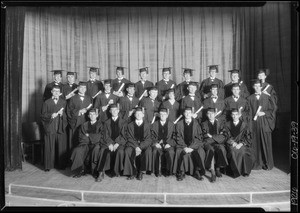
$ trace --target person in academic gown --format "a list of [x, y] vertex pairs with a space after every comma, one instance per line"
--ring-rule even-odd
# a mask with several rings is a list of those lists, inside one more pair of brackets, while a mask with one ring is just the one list
[[232, 120], [227, 122], [224, 129], [224, 133], [226, 137], [227, 159], [228, 157], [229, 165], [230, 169], [234, 178], [238, 177], [242, 175], [245, 176], [249, 176], [253, 167], [255, 161], [251, 145], [251, 133], [248, 124], [240, 119], [241, 115], [238, 109], [236, 108], [231, 110]]
[[205, 162], [205, 167], [211, 171], [211, 182], [215, 182], [217, 177], [222, 177], [221, 168], [225, 169], [228, 165], [228, 161], [226, 155], [227, 155], [225, 145], [226, 138], [223, 132], [224, 127], [223, 123], [215, 119], [215, 108], [208, 108], [207, 113], [208, 120], [201, 123], [202, 133], [203, 131], [204, 144], [204, 148], [206, 153]]
[[134, 111], [135, 107], [137, 107], [139, 103], [139, 99], [134, 96], [135, 90], [135, 86], [133, 83], [129, 83], [126, 89], [127, 93], [127, 95], [119, 99], [120, 115], [121, 118], [129, 122], [131, 122], [133, 119], [134, 121]]
[[111, 93], [111, 80], [106, 80], [105, 79], [104, 84], [105, 91], [96, 97], [94, 105], [94, 108], [96, 108], [99, 110], [100, 118], [101, 122], [105, 122], [110, 116], [109, 110], [108, 110], [110, 105], [112, 104], [116, 104], [118, 101], [118, 97], [115, 95]]
[[151, 142], [150, 124], [143, 120], [144, 116], [143, 108], [138, 106], [135, 110], [135, 120], [129, 123], [127, 127], [126, 136], [126, 142], [127, 140], [125, 151], [124, 170], [122, 174], [128, 176], [127, 180], [131, 180], [136, 177], [139, 181], [143, 179], [143, 175], [147, 171], [152, 171], [152, 157]]
[[[130, 81], [124, 77], [124, 71], [125, 67], [117, 66], [116, 69], [116, 76], [118, 77], [112, 80], [112, 84], [113, 94], [119, 97], [124, 97], [126, 95], [125, 92], [126, 89], [129, 83], [131, 83], [131, 81]], [[120, 87], [124, 84], [124, 85], [119, 92]]]
[[174, 122], [179, 116], [180, 110], [180, 105], [175, 99], [175, 93], [174, 89], [169, 89], [166, 93], [166, 95], [167, 99], [161, 103], [161, 108], [166, 108], [168, 111], [168, 119], [170, 122]]
[[219, 97], [220, 97], [224, 99], [224, 84], [221, 79], [216, 78], [216, 73], [218, 73], [218, 65], [209, 65], [209, 78], [206, 79], [201, 82], [199, 91], [202, 98], [202, 101], [207, 98], [211, 96], [211, 90], [210, 92], [211, 86], [211, 84], [216, 84], [218, 85], [219, 93]]
[[102, 142], [103, 138], [103, 126], [101, 121], [97, 120], [98, 114], [97, 109], [93, 108], [89, 110], [88, 116], [90, 120], [82, 124], [80, 128], [79, 135], [79, 143], [74, 149], [70, 158], [72, 163], [71, 167], [71, 171], [77, 171], [73, 177], [78, 178], [85, 175], [90, 169], [93, 175], [95, 171], [92, 168], [92, 154], [93, 150], [98, 144]]
[[102, 82], [96, 79], [97, 77], [97, 73], [99, 76], [99, 68], [95, 67], [89, 67], [89, 80], [87, 82], [87, 89], [86, 94], [94, 99], [93, 100], [94, 101], [96, 97], [94, 98], [94, 97], [99, 91], [103, 92], [104, 88]]
[[[262, 92], [262, 84], [260, 80], [256, 79], [253, 83], [253, 87], [255, 91], [255, 93], [249, 96], [247, 99], [249, 103], [250, 110], [249, 112], [250, 128], [252, 132], [253, 141], [252, 139], [253, 149], [256, 161], [255, 162], [254, 169], [260, 169], [271, 170], [274, 166], [273, 154], [272, 147], [272, 131], [274, 130], [275, 126], [276, 105], [274, 102], [274, 98]], [[261, 107], [260, 111], [258, 112], [258, 107]]]
[[59, 85], [55, 85], [52, 89], [52, 98], [48, 99], [43, 103], [41, 113], [41, 119], [44, 129], [45, 133], [44, 138], [45, 143], [44, 144], [44, 161], [45, 171], [49, 171], [50, 169], [54, 168], [55, 164], [57, 165], [59, 169], [64, 169], [66, 166], [66, 159], [67, 161], [66, 155], [67, 149], [66, 151], [67, 144], [66, 139], [66, 129], [67, 121], [65, 112], [66, 106], [66, 101], [58, 96], [61, 93]]
[[52, 89], [54, 85], [61, 87], [60, 88], [61, 93], [62, 91], [62, 86], [63, 86], [61, 82], [62, 78], [62, 71], [64, 70], [51, 70], [53, 71], [49, 71], [53, 73], [53, 77], [54, 81], [46, 85], [44, 90], [43, 97], [43, 101], [47, 101], [46, 100], [52, 97]]
[[[158, 113], [158, 111], [160, 104], [157, 100], [156, 98], [157, 98], [158, 91], [156, 87], [151, 87], [149, 90], [149, 97], [146, 97], [140, 101], [139, 106], [143, 107], [145, 110], [145, 115], [144, 120], [150, 124], [152, 124], [155, 120]], [[155, 115], [155, 119], [154, 117]]]
[[160, 103], [166, 99], [165, 94], [166, 96], [166, 91], [169, 89], [175, 89], [176, 87], [176, 83], [172, 80], [170, 80], [171, 72], [171, 67], [167, 67], [169, 68], [163, 68], [162, 71], [163, 79], [159, 81], [156, 84], [157, 89], [158, 87], [158, 96], [157, 98]]
[[73, 91], [79, 86], [75, 83], [76, 73], [77, 72], [73, 72], [69, 71], [67, 73], [67, 82], [62, 85], [62, 97], [67, 101], [76, 94], [79, 92], [77, 91]]
[[173, 162], [175, 154], [175, 146], [176, 144], [173, 137], [174, 129], [174, 124], [168, 120], [168, 110], [165, 108], [160, 108], [159, 113], [159, 117], [160, 119], [154, 122], [151, 129], [152, 147], [152, 170], [158, 178], [162, 175], [163, 164], [162, 157], [166, 159], [164, 174], [167, 176], [171, 175], [173, 168]]
[[241, 81], [240, 80], [240, 73], [241, 71], [237, 69], [232, 69], [234, 70], [229, 70], [230, 74], [231, 82], [227, 84], [224, 86], [225, 98], [230, 97], [233, 95], [232, 92], [232, 87], [234, 84], [238, 84], [240, 87], [240, 96], [245, 99], [246, 98], [250, 95], [250, 94], [246, 85], [245, 82]]
[[78, 142], [78, 133], [80, 125], [86, 122], [88, 118], [86, 114], [88, 110], [92, 107], [93, 102], [91, 97], [85, 94], [86, 92], [86, 82], [80, 82], [79, 85], [78, 94], [77, 94], [71, 98], [70, 99], [67, 105], [67, 112], [66, 110], [69, 127], [69, 136], [68, 151], [69, 151], [76, 146], [77, 146]]
[[278, 98], [277, 94], [274, 88], [270, 83], [266, 82], [266, 78], [270, 75], [270, 69], [266, 68], [260, 68], [258, 71], [257, 77], [262, 83], [262, 87], [261, 91], [267, 95], [271, 95], [270, 96], [273, 100], [275, 104], [277, 111]]
[[197, 180], [203, 180], [203, 176], [205, 173], [204, 163], [205, 153], [203, 149], [202, 132], [198, 122], [192, 117], [192, 111], [191, 107], [186, 107], [184, 111], [184, 119], [180, 120], [175, 126], [175, 130], [176, 152], [174, 162], [173, 173], [176, 173], [177, 179], [178, 181], [182, 181], [185, 176], [185, 173], [189, 173], [189, 174], [194, 176]]
[[148, 72], [149, 72], [148, 67], [144, 67], [139, 69], [139, 73], [141, 80], [136, 83], [135, 84], [135, 95], [140, 101], [143, 98], [148, 96], [148, 89], [154, 86], [154, 85], [151, 81], [147, 80]]
[[240, 91], [241, 93], [240, 86], [238, 83], [234, 83], [236, 84], [232, 84], [231, 89], [232, 87], [232, 95], [228, 97], [224, 100], [225, 106], [226, 121], [228, 121], [232, 120], [231, 114], [231, 110], [236, 108], [237, 109], [238, 109], [241, 114], [241, 118], [240, 119], [245, 122], [248, 122], [249, 120], [249, 106], [248, 101], [244, 98], [240, 96]]
[[126, 142], [125, 135], [125, 131], [127, 127], [127, 121], [126, 121], [119, 117], [119, 109], [116, 104], [112, 104], [109, 108], [109, 112], [113, 115], [107, 120], [104, 123], [103, 136], [103, 140], [94, 148], [92, 156], [93, 159], [92, 168], [96, 170], [96, 182], [100, 182], [104, 179], [104, 175], [105, 171], [111, 170], [111, 174], [118, 177], [124, 168], [124, 150]]

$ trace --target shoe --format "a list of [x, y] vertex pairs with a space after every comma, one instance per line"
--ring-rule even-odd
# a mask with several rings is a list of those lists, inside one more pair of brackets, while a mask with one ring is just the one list
[[249, 174], [243, 174], [244, 177], [249, 177]]
[[267, 165], [265, 163], [262, 167], [263, 170], [269, 170]]
[[160, 170], [159, 172], [154, 175], [157, 177], [161, 177], [162, 175]]
[[194, 175], [194, 176], [197, 180], [202, 181], [203, 179], [203, 178], [200, 174], [198, 170], [197, 170]]
[[218, 177], [222, 177], [222, 174], [219, 169], [216, 169], [216, 176]]
[[95, 181], [97, 182], [101, 182], [104, 178], [104, 172], [100, 172], [98, 177], [97, 177]]
[[214, 174], [212, 174], [211, 178], [211, 182], [215, 182], [216, 180], [216, 175]]
[[141, 172], [139, 172], [137, 178], [137, 180], [142, 180], [143, 178], [143, 173]]
[[81, 170], [79, 173], [74, 175], [73, 178], [78, 178], [82, 176], [85, 176], [86, 174], [84, 170]]
[[120, 177], [120, 174], [115, 174], [115, 177]]
[[49, 172], [51, 170], [49, 169], [45, 169], [45, 172]]
[[127, 176], [127, 180], [131, 180], [135, 178], [135, 177], [136, 176], [132, 175], [128, 177]]
[[181, 172], [179, 173], [178, 173], [176, 178], [178, 182], [179, 181], [182, 181], [183, 179], [183, 173]]

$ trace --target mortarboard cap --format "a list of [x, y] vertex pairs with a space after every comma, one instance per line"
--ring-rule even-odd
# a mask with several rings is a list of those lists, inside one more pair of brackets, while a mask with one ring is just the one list
[[259, 79], [253, 79], [249, 80], [252, 82], [252, 85], [257, 84], [257, 83], [262, 84], [262, 81]]
[[157, 87], [153, 86], [154, 87], [150, 87], [148, 90], [148, 91], [155, 90], [157, 91], [158, 90]]
[[193, 74], [193, 69], [187, 68], [181, 68], [183, 69], [183, 73], [189, 73], [191, 77]]
[[105, 81], [104, 79], [104, 84], [110, 84], [111, 86], [111, 79], [106, 79]]
[[96, 112], [94, 113], [98, 114], [98, 109], [96, 108], [92, 108], [88, 111], [91, 112]]
[[53, 84], [52, 89], [60, 89], [62, 88], [58, 85], [54, 85]]
[[87, 82], [81, 81], [79, 82], [79, 86], [87, 86]]
[[162, 69], [162, 72], [167, 72], [168, 70], [171, 74], [171, 67], [165, 67], [160, 69]]
[[114, 66], [116, 67], [116, 71], [121, 70], [122, 72], [123, 75], [124, 73], [124, 69], [126, 69], [126, 67], [120, 66]]
[[270, 73], [270, 69], [266, 68], [262, 68], [258, 69], [258, 74], [262, 73], [266, 73], [265, 74], [267, 77]]
[[116, 104], [112, 104], [108, 107], [111, 109], [114, 108], [118, 108], [119, 109], [118, 105]]
[[216, 112], [216, 108], [210, 107], [207, 109], [207, 112]]
[[211, 85], [211, 89], [214, 88], [219, 88], [218, 84], [214, 83], [212, 84]]
[[144, 68], [139, 68], [139, 72], [144, 72], [145, 71], [148, 75], [149, 69], [148, 71], [148, 67], [142, 67]]
[[230, 74], [235, 73], [240, 73], [240, 70], [236, 69], [231, 69], [233, 70], [228, 70], [228, 72], [232, 73]]
[[88, 66], [89, 70], [89, 72], [96, 72], [99, 76], [99, 68], [98, 67]]
[[232, 108], [231, 110], [231, 114], [233, 112], [239, 112], [238, 108]]
[[197, 82], [190, 82], [189, 85], [196, 86], [197, 88]]
[[135, 84], [133, 83], [128, 83], [127, 86], [127, 88], [131, 87], [135, 87]]
[[166, 94], [169, 94], [171, 92], [175, 93], [175, 89], [168, 89], [166, 92]]
[[68, 70], [66, 75], [74, 75], [75, 78], [77, 78], [77, 72], [69, 71]]
[[186, 106], [184, 110], [186, 111], [187, 110], [191, 110], [192, 112], [192, 107], [188, 106]]
[[167, 112], [168, 114], [168, 109], [163, 107], [159, 109], [159, 112]]
[[206, 66], [209, 67], [209, 71], [215, 69], [217, 74], [218, 72], [218, 65], [210, 65]]
[[144, 114], [144, 110], [143, 107], [139, 106], [135, 108], [136, 113], [138, 111], [142, 111]]
[[52, 70], [49, 72], [53, 72], [53, 75], [59, 74], [62, 75], [62, 72], [65, 70]]
[[240, 87], [240, 84], [238, 83], [233, 83], [232, 85], [232, 89], [234, 87]]

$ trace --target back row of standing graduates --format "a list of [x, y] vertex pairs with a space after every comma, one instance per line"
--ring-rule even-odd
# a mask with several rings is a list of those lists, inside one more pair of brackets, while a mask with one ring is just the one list
[[[228, 170], [235, 177], [242, 175], [248, 176], [252, 168], [269, 170], [273, 168], [272, 139], [271, 134], [275, 127], [277, 104], [277, 96], [273, 87], [265, 81], [270, 69], [258, 69], [257, 78], [252, 81], [253, 95], [249, 93], [246, 84], [239, 78], [240, 70], [235, 69], [230, 71], [231, 82], [225, 85], [220, 79], [216, 78], [218, 71], [218, 65], [210, 65], [209, 70], [209, 77], [199, 84], [190, 80], [194, 70], [187, 68], [182, 69], [185, 81], [177, 85], [170, 79], [171, 71], [170, 67], [162, 69], [163, 79], [155, 84], [147, 80], [148, 67], [139, 69], [140, 81], [135, 84], [124, 78], [124, 67], [116, 67], [117, 79], [100, 81], [96, 79], [99, 72], [98, 68], [90, 67], [89, 73], [90, 79], [86, 82], [75, 83], [76, 72], [67, 72], [67, 83], [61, 83], [63, 70], [53, 70], [54, 81], [46, 85], [44, 93], [41, 118], [45, 131], [45, 154], [44, 158], [45, 172], [55, 167], [64, 169], [71, 158], [71, 170], [77, 171], [75, 177], [79, 177], [87, 173], [88, 168], [98, 182], [104, 178], [105, 171], [110, 170], [115, 176], [127, 175], [129, 180], [137, 177], [140, 181], [146, 171], [160, 176], [163, 169], [165, 175], [176, 174], [177, 180], [182, 180], [187, 172], [202, 181], [206, 168], [212, 172], [211, 181], [213, 182]], [[161, 159], [166, 159], [166, 164], [162, 164]]]

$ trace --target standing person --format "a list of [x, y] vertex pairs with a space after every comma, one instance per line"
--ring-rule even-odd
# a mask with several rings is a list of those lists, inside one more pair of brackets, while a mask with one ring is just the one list
[[76, 94], [78, 93], [77, 91], [73, 92], [78, 86], [75, 82], [76, 76], [76, 72], [74, 72], [68, 71], [66, 77], [67, 77], [67, 81], [66, 83], [62, 85], [62, 97], [67, 100], [68, 100]]
[[273, 100], [277, 108], [278, 98], [276, 92], [274, 88], [270, 83], [266, 82], [266, 78], [270, 75], [270, 69], [266, 68], [260, 68], [258, 71], [257, 77], [262, 83], [262, 87], [261, 91], [267, 95], [270, 95]]
[[171, 67], [167, 67], [169, 68], [163, 68], [162, 71], [163, 79], [161, 80], [156, 83], [156, 87], [158, 88], [158, 96], [157, 98], [159, 102], [160, 102], [164, 101], [166, 97], [165, 96], [167, 90], [170, 89], [175, 89], [176, 87], [176, 83], [174, 81], [170, 80], [171, 71]]
[[208, 120], [204, 121], [201, 125], [202, 130], [204, 139], [204, 147], [206, 154], [205, 163], [205, 167], [211, 171], [211, 182], [215, 182], [216, 180], [216, 176], [218, 177], [222, 177], [222, 175], [220, 169], [222, 168], [226, 168], [228, 164], [227, 158], [226, 155], [225, 142], [226, 138], [223, 132], [222, 132], [224, 128], [223, 124], [219, 121], [215, 119], [215, 108], [210, 108], [207, 110], [207, 114]]
[[[225, 122], [225, 106], [224, 99], [221, 99], [223, 98], [219, 96], [218, 85], [216, 84], [211, 84], [211, 90], [210, 88], [211, 94], [211, 96], [205, 99], [203, 103], [204, 107], [203, 113], [204, 115], [208, 114], [206, 113], [209, 108], [214, 108], [216, 109], [216, 113], [215, 118], [219, 120], [221, 122]], [[203, 121], [209, 118], [206, 117], [208, 116], [202, 116], [204, 117]]]
[[224, 129], [224, 133], [226, 136], [226, 141], [227, 155], [229, 163], [230, 168], [232, 172], [234, 178], [238, 177], [241, 175], [245, 176], [249, 176], [253, 167], [254, 162], [254, 158], [251, 146], [251, 133], [248, 124], [240, 119], [241, 115], [238, 109], [236, 108], [231, 110], [231, 114], [232, 120], [227, 122]]
[[253, 149], [256, 160], [254, 165], [254, 169], [259, 169], [270, 170], [273, 168], [274, 164], [272, 148], [272, 132], [275, 127], [275, 122], [276, 104], [274, 103], [274, 99], [270, 96], [262, 92], [262, 83], [259, 79], [255, 79], [253, 83], [253, 88], [255, 91], [255, 93], [249, 96], [247, 99], [249, 103], [250, 111], [249, 110], [250, 129], [252, 130], [253, 144]]
[[156, 87], [151, 87], [149, 90], [149, 97], [142, 99], [139, 105], [145, 109], [145, 116], [144, 120], [150, 124], [155, 121], [153, 120], [155, 115], [156, 118], [160, 104], [157, 100], [158, 91]]
[[232, 95], [228, 97], [224, 100], [225, 106], [225, 108], [226, 120], [229, 121], [232, 119], [231, 114], [231, 110], [236, 108], [237, 109], [238, 109], [241, 114], [241, 118], [240, 119], [245, 122], [248, 122], [249, 120], [249, 106], [248, 101], [244, 98], [240, 96], [240, 85], [237, 83], [235, 83], [231, 85], [232, 91]]
[[163, 101], [161, 105], [161, 108], [166, 108], [168, 111], [168, 119], [170, 122], [174, 122], [179, 116], [180, 111], [180, 107], [179, 103], [175, 100], [175, 90], [173, 89], [168, 89], [166, 93], [167, 100]]
[[135, 119], [133, 117], [134, 109], [134, 108], [138, 106], [139, 100], [134, 96], [135, 90], [135, 86], [133, 83], [129, 83], [126, 89], [127, 93], [127, 95], [119, 99], [120, 111], [120, 116], [121, 118], [130, 122]]
[[239, 84], [240, 88], [240, 96], [243, 98], [247, 98], [250, 94], [246, 85], [243, 81], [240, 81], [240, 73], [241, 71], [237, 69], [232, 69], [234, 70], [229, 70], [230, 74], [231, 82], [227, 84], [224, 86], [225, 98], [229, 97], [233, 95], [232, 92], [232, 86], [235, 84]]
[[69, 128], [69, 136], [68, 151], [69, 151], [76, 146], [77, 146], [78, 142], [78, 132], [80, 125], [86, 122], [87, 118], [86, 114], [88, 110], [92, 107], [93, 102], [91, 97], [85, 94], [86, 92], [86, 82], [79, 82], [78, 93], [69, 100], [67, 107], [67, 112], [66, 110], [68, 120]]
[[53, 82], [50, 83], [45, 86], [43, 97], [43, 101], [45, 101], [50, 98], [52, 97], [52, 89], [54, 85], [56, 85], [60, 87], [60, 91], [62, 92], [62, 82], [61, 84], [62, 76], [62, 71], [64, 70], [51, 70], [53, 71], [49, 71], [53, 73]]
[[185, 176], [185, 173], [189, 172], [190, 175], [194, 175], [195, 178], [199, 180], [203, 180], [202, 174], [203, 176], [205, 173], [204, 163], [205, 153], [203, 149], [202, 134], [201, 129], [198, 122], [192, 117], [192, 111], [191, 107], [186, 107], [184, 111], [184, 119], [179, 121], [175, 126], [175, 130], [176, 152], [174, 162], [173, 173], [176, 173], [178, 181], [182, 181]]
[[148, 89], [154, 86], [154, 85], [151, 81], [147, 80], [148, 74], [149, 72], [148, 67], [144, 67], [139, 69], [139, 73], [141, 80], [136, 83], [135, 86], [135, 96], [139, 99], [143, 94], [143, 97], [147, 97], [148, 95]]
[[113, 115], [109, 119], [104, 122], [103, 140], [94, 148], [92, 156], [93, 156], [93, 161], [92, 168], [95, 168], [96, 174], [96, 182], [100, 182], [104, 179], [104, 175], [105, 171], [111, 170], [114, 176], [120, 176], [120, 174], [124, 168], [123, 161], [124, 163], [124, 150], [126, 142], [125, 135], [125, 131], [127, 127], [127, 121], [126, 121], [119, 117], [119, 109], [116, 104], [112, 104], [109, 108], [109, 112]]
[[[124, 71], [125, 67], [117, 66], [116, 69], [116, 76], [117, 78], [112, 80], [112, 84], [113, 94], [119, 97], [124, 97], [125, 93], [125, 91], [129, 83], [132, 83], [129, 80], [124, 77]], [[121, 87], [123, 88], [120, 88]]]
[[45, 139], [44, 150], [44, 158], [45, 170], [46, 172], [53, 168], [57, 164], [59, 169], [64, 169], [66, 166], [66, 127], [67, 123], [65, 111], [66, 105], [66, 101], [59, 97], [61, 91], [59, 85], [54, 85], [51, 91], [52, 95], [52, 98], [46, 100], [43, 104], [41, 112], [41, 118], [42, 122], [45, 132], [44, 141]]
[[167, 119], [168, 117], [168, 110], [165, 108], [160, 108], [159, 113], [160, 120], [154, 122], [151, 129], [152, 147], [152, 170], [158, 178], [162, 175], [163, 163], [162, 159], [164, 156], [166, 160], [166, 164], [164, 174], [167, 176], [171, 175], [171, 174], [173, 170], [173, 162], [175, 153], [174, 149], [176, 144], [173, 138], [174, 128], [174, 124]]
[[125, 151], [124, 170], [122, 174], [128, 176], [128, 180], [133, 180], [137, 174], [137, 180], [143, 180], [143, 175], [147, 171], [151, 171], [152, 167], [151, 163], [152, 163], [151, 141], [150, 124], [144, 121], [144, 113], [142, 107], [137, 107], [135, 111], [135, 120], [129, 123], [127, 128], [126, 135], [126, 139], [127, 141]]
[[89, 67], [89, 80], [87, 82], [87, 89], [86, 94], [91, 97], [93, 98], [96, 95], [100, 90], [102, 93], [103, 89], [104, 91], [102, 82], [96, 79], [99, 74], [99, 68], [97, 67]]
[[[191, 77], [193, 76], [193, 69], [187, 68], [183, 68], [184, 71], [183, 72], [184, 81], [181, 83], [177, 85], [176, 90], [176, 101], [179, 101], [180, 103], [181, 99], [182, 99], [189, 94], [188, 87], [188, 86], [191, 81]], [[199, 97], [200, 97], [200, 93], [199, 95], [196, 91], [196, 95]]]
[[218, 65], [209, 65], [209, 77], [201, 82], [200, 89], [200, 94], [202, 98], [202, 101], [207, 98], [210, 97], [211, 93], [210, 92], [211, 84], [215, 83], [216, 84], [218, 85], [219, 91], [219, 96], [224, 99], [224, 84], [220, 79], [216, 78], [216, 74], [219, 72], [218, 69]]
[[[103, 140], [102, 135], [103, 127], [101, 121], [97, 120], [98, 114], [97, 109], [93, 108], [89, 110], [88, 116], [90, 120], [84, 123], [80, 126], [79, 136], [79, 143], [74, 149], [70, 158], [72, 162], [71, 169], [71, 171], [77, 171], [75, 175], [72, 177], [77, 178], [78, 178], [84, 175], [88, 172], [88, 170], [92, 168], [92, 152], [95, 147]], [[92, 169], [91, 171], [92, 175], [94, 172]]]
[[109, 79], [104, 81], [104, 92], [97, 96], [95, 100], [94, 108], [97, 108], [99, 111], [100, 119], [102, 123], [106, 121], [110, 116], [109, 110], [108, 110], [110, 105], [112, 104], [116, 104], [118, 101], [118, 97], [110, 92], [112, 88], [111, 85], [111, 80], [109, 80]]

